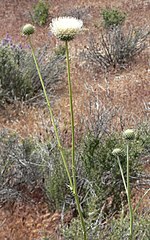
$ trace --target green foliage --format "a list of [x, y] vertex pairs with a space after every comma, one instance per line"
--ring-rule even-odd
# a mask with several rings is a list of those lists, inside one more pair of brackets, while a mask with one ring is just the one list
[[[9, 36], [7, 36], [0, 42], [0, 103], [4, 103], [6, 100], [11, 101], [15, 99], [20, 100], [27, 100], [34, 96], [38, 95], [41, 90], [41, 84], [39, 80], [38, 74], [31, 54], [26, 47], [25, 49], [20, 45], [14, 44]], [[51, 55], [47, 49], [47, 46], [44, 47], [36, 50], [36, 55], [38, 59], [40, 66], [45, 85], [50, 88], [55, 83], [62, 79], [62, 75], [65, 69], [65, 63], [64, 65], [65, 56], [61, 54], [51, 53]]]
[[[52, 87], [53, 84], [54, 86], [57, 82], [62, 80], [62, 75], [64, 74], [65, 68], [65, 56], [55, 54], [55, 52], [50, 52], [47, 46], [44, 46], [44, 47], [37, 49], [35, 53], [40, 67], [41, 75], [42, 75], [45, 86], [50, 90]], [[41, 89], [42, 89], [38, 74], [34, 63], [33, 58], [31, 54], [28, 54], [28, 57], [26, 61], [25, 62], [23, 70], [27, 75], [29, 75], [31, 80], [34, 92], [33, 93], [34, 97], [37, 94], [41, 93]]]
[[80, 220], [79, 218], [77, 219], [73, 219], [71, 222], [70, 228], [69, 226], [63, 229], [63, 235], [65, 239], [66, 240], [79, 240], [83, 239], [83, 237], [81, 227]]
[[[111, 198], [112, 202], [110, 206], [109, 203], [106, 207], [106, 213], [108, 214], [120, 208], [122, 200], [122, 195], [119, 193], [124, 192], [124, 188], [119, 168], [116, 157], [113, 156], [112, 152], [115, 147], [122, 149], [122, 154], [120, 157], [120, 159], [125, 176], [126, 176], [126, 144], [123, 138], [118, 134], [113, 134], [102, 139], [99, 138], [92, 134], [88, 134], [83, 143], [81, 157], [85, 176], [84, 177], [88, 179], [92, 184], [97, 196], [98, 196], [100, 204], [107, 202], [107, 199]], [[142, 154], [147, 146], [149, 139], [147, 133], [143, 133], [136, 139], [130, 145], [130, 175], [135, 178], [140, 166], [139, 159]], [[125, 194], [123, 198], [126, 202]]]
[[[129, 229], [128, 227], [129, 221], [128, 217], [125, 217], [121, 222], [120, 219], [113, 219], [109, 225], [107, 226], [106, 227], [105, 232], [103, 231], [102, 237], [107, 240], [108, 239], [112, 240], [125, 239], [129, 239]], [[144, 240], [148, 240], [150, 236], [150, 221], [148, 217], [149, 216], [141, 216], [137, 215], [139, 216], [135, 216], [134, 224], [133, 239], [134, 240], [139, 240], [143, 239]]]
[[35, 23], [39, 24], [41, 26], [45, 24], [47, 20], [48, 16], [48, 12], [49, 8], [47, 3], [43, 0], [39, 0], [37, 4], [35, 6], [33, 11], [33, 15], [32, 17]]
[[0, 100], [4, 99], [5, 98], [9, 98], [9, 97], [14, 99], [17, 98], [21, 99], [25, 99], [27, 95], [32, 93], [32, 85], [29, 77], [25, 77], [22, 73], [22, 67], [24, 64], [25, 59], [27, 55], [26, 51], [22, 49], [23, 48], [19, 45], [13, 44], [8, 35], [6, 38], [1, 41], [0, 46], [0, 96]]
[[[51, 165], [51, 171], [47, 174], [46, 174], [44, 178], [45, 180], [45, 188], [47, 196], [49, 200], [49, 204], [51, 209], [57, 210], [62, 209], [63, 204], [65, 200], [65, 198], [70, 192], [68, 178], [61, 159], [60, 154], [57, 148], [57, 147], [52, 150], [51, 151], [50, 162], [49, 162]], [[48, 148], [51, 149], [50, 144]]]
[[116, 9], [104, 9], [102, 12], [103, 22], [104, 20], [104, 26], [107, 28], [112, 28], [112, 27], [121, 25], [125, 21], [126, 15], [126, 14]]
[[[55, 143], [50, 142], [41, 143], [37, 140], [32, 138], [27, 138], [22, 140], [17, 134], [13, 134], [5, 130], [0, 132], [0, 192], [0, 203], [7, 200], [11, 200], [11, 198], [17, 199], [18, 196], [23, 199], [29, 199], [30, 197], [28, 193], [20, 191], [19, 187], [22, 183], [28, 189], [33, 191], [38, 185], [42, 192], [42, 194], [47, 200], [52, 212], [52, 210], [60, 209], [64, 203], [65, 197], [70, 191], [68, 186], [68, 181], [67, 176], [62, 163], [59, 152]], [[6, 180], [11, 179], [11, 182]]]
[[[99, 222], [97, 220], [97, 225], [95, 226], [93, 225], [92, 216], [90, 216], [87, 220], [86, 222], [88, 231], [88, 235], [90, 240], [104, 240], [102, 239], [109, 240], [121, 240], [119, 239], [128, 240], [129, 238], [129, 229], [128, 227], [129, 221], [128, 217], [126, 217], [122, 220], [113, 218], [113, 219], [108, 221], [107, 225]], [[133, 240], [149, 240], [150, 234], [150, 221], [148, 217], [149, 216], [135, 216], [134, 229]], [[65, 239], [66, 240], [82, 240], [82, 232], [79, 219], [78, 218], [72, 220], [70, 227], [65, 227], [63, 230], [63, 235]]]
[[[68, 194], [70, 194], [70, 190], [68, 186], [68, 181], [56, 143], [52, 141], [39, 142], [37, 139], [28, 138], [23, 140], [15, 134], [12, 134], [7, 131], [0, 131], [0, 138], [0, 201], [4, 201], [19, 197], [25, 198], [29, 198], [26, 193], [20, 192], [18, 186], [25, 184], [30, 190], [40, 186], [43, 194], [47, 200], [51, 210], [61, 209], [67, 197], [68, 203], [73, 203], [73, 197]], [[84, 202], [82, 205], [85, 217], [87, 218], [87, 222], [90, 222], [92, 229], [96, 228], [97, 217], [102, 221], [121, 207], [121, 203], [125, 203], [126, 201], [123, 184], [116, 157], [112, 155], [112, 150], [117, 147], [121, 148], [123, 153], [120, 159], [125, 176], [126, 174], [126, 152], [125, 141], [119, 134], [105, 135], [101, 138], [96, 135], [89, 133], [77, 149], [77, 175], [78, 191], [81, 202], [84, 198]], [[130, 145], [130, 170], [131, 176], [136, 176], [139, 171], [139, 165], [141, 157], [149, 155], [150, 129], [146, 125], [140, 127], [136, 134], [136, 138]], [[65, 150], [66, 159], [70, 162], [70, 150]], [[132, 177], [131, 179], [131, 185], [133, 182]], [[89, 215], [92, 219], [89, 220]], [[12, 181], [7, 181], [9, 179]]]
[[[21, 139], [17, 134], [11, 133], [6, 130], [4, 130], [0, 132], [0, 168], [3, 169], [0, 174], [0, 178], [1, 180], [0, 184], [2, 189], [8, 188], [8, 190], [11, 189], [16, 191], [17, 187], [17, 183], [18, 184], [24, 183], [30, 186], [35, 186], [41, 180], [42, 174], [38, 166], [40, 159], [36, 153], [39, 151], [38, 145], [36, 143], [33, 139], [27, 139], [21, 140]], [[6, 179], [11, 179], [11, 182], [7, 182]], [[36, 164], [38, 165], [33, 165]]]

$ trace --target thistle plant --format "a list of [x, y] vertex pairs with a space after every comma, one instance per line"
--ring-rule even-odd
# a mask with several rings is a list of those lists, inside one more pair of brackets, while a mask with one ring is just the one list
[[27, 36], [27, 38], [29, 42], [31, 48], [32, 54], [35, 64], [39, 77], [42, 87], [45, 98], [48, 108], [52, 124], [54, 128], [55, 135], [57, 140], [58, 147], [60, 151], [60, 152], [63, 162], [65, 168], [69, 179], [70, 185], [71, 190], [73, 187], [73, 185], [70, 173], [69, 174], [69, 169], [67, 165], [67, 161], [66, 161], [63, 149], [59, 136], [57, 127], [55, 121], [53, 113], [51, 106], [44, 83], [40, 70], [40, 68], [38, 64], [38, 62], [36, 58], [34, 48], [32, 44], [31, 37], [30, 35], [34, 33], [35, 29], [33, 25], [30, 24], [26, 24], [22, 29], [22, 30], [23, 35]]
[[127, 145], [126, 144], [127, 149], [126, 147], [127, 155], [127, 185], [126, 183], [127, 187], [127, 196], [129, 209], [130, 217], [130, 239], [132, 240], [133, 238], [133, 212], [131, 200], [131, 195], [130, 182], [129, 177], [130, 179], [129, 163], [129, 147], [130, 141], [134, 140], [135, 136], [134, 130], [130, 129], [127, 129], [127, 130], [123, 132], [123, 136], [126, 141]]
[[70, 175], [69, 167], [66, 160], [61, 143], [58, 132], [50, 102], [48, 98], [48, 97], [41, 74], [40, 70], [35, 54], [30, 35], [35, 32], [33, 31], [35, 30], [33, 26], [29, 24], [25, 25], [22, 30], [23, 34], [26, 35], [28, 40], [31, 47], [33, 58], [36, 66], [43, 90], [44, 95], [46, 100], [50, 115], [50, 116], [55, 133], [58, 145], [65, 169], [66, 169], [67, 174], [70, 184], [70, 188], [74, 196], [77, 208], [80, 218], [83, 234], [83, 240], [87, 240], [87, 236], [85, 223], [82, 211], [78, 194], [77, 189], [76, 173], [75, 154], [75, 144], [74, 117], [73, 104], [72, 87], [70, 69], [69, 53], [68, 42], [74, 39], [77, 34], [82, 30], [83, 23], [82, 21], [72, 17], [58, 17], [60, 18], [53, 19], [51, 25], [50, 23], [50, 28], [52, 32], [56, 37], [57, 38], [65, 42], [66, 58], [67, 69], [68, 79], [69, 94], [70, 108], [71, 120], [72, 142], [72, 161], [71, 168], [72, 172]]
[[77, 208], [79, 214], [82, 227], [83, 235], [83, 239], [86, 240], [87, 238], [85, 223], [78, 195], [77, 188], [76, 174], [75, 155], [75, 143], [74, 124], [74, 117], [73, 104], [72, 87], [70, 69], [69, 53], [68, 42], [74, 39], [74, 38], [82, 29], [83, 23], [82, 21], [72, 17], [58, 17], [60, 18], [53, 19], [51, 24], [50, 25], [51, 30], [54, 35], [60, 40], [65, 42], [66, 54], [66, 60], [67, 68], [68, 80], [69, 94], [70, 108], [71, 120], [72, 140], [72, 168], [73, 188], [73, 193], [74, 195]]
[[127, 145], [126, 151], [127, 159], [127, 168], [126, 170], [127, 174], [127, 178], [125, 182], [125, 179], [122, 167], [120, 161], [119, 157], [121, 153], [121, 149], [117, 148], [113, 150], [112, 154], [116, 156], [117, 156], [118, 163], [120, 170], [122, 178], [126, 193], [127, 197], [129, 210], [130, 218], [130, 234], [129, 239], [132, 240], [133, 238], [133, 212], [131, 200], [131, 196], [130, 183], [130, 179], [129, 162], [129, 145], [130, 141], [134, 140], [135, 136], [134, 130], [130, 129], [127, 129], [127, 130], [123, 132], [123, 136], [126, 141]]
[[120, 161], [120, 157], [122, 154], [122, 150], [119, 148], [115, 148], [112, 152], [112, 153], [117, 159], [123, 182], [125, 190], [127, 197], [129, 210], [130, 218], [130, 231], [129, 240], [132, 240], [134, 236], [133, 235], [133, 227], [134, 215], [139, 207], [144, 197], [150, 192], [150, 188], [147, 190], [139, 200], [136, 205], [134, 210], [133, 210], [131, 201], [131, 197], [130, 180], [130, 165], [129, 154], [129, 150], [130, 142], [134, 140], [135, 138], [135, 133], [133, 129], [127, 129], [127, 130], [123, 132], [123, 137], [126, 141], [126, 150], [127, 162], [127, 166], [126, 170], [127, 176], [126, 181], [125, 178], [122, 166]]
[[122, 152], [123, 151], [119, 148], [115, 148], [112, 153], [113, 155], [117, 157], [117, 159], [119, 167], [121, 174], [121, 175], [123, 182], [126, 193], [128, 196], [128, 193], [125, 179], [122, 167], [119, 156], [121, 156]]

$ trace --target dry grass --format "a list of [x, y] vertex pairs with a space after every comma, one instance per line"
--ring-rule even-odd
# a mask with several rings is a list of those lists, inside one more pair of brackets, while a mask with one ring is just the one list
[[16, 203], [15, 205], [11, 206], [11, 205], [3, 207], [3, 209], [0, 209], [0, 239], [20, 240], [24, 240], [43, 239], [44, 236], [49, 235], [50, 235], [55, 239], [58, 226], [60, 222], [60, 214], [56, 212], [57, 213], [49, 213], [48, 208], [45, 203], [29, 204]]

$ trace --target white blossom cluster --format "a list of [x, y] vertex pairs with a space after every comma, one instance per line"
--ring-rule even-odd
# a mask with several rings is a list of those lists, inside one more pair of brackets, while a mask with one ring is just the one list
[[73, 39], [82, 29], [83, 24], [82, 20], [77, 19], [72, 17], [61, 17], [53, 19], [52, 18], [52, 23], [50, 25], [51, 32], [58, 38], [63, 41], [69, 41]]

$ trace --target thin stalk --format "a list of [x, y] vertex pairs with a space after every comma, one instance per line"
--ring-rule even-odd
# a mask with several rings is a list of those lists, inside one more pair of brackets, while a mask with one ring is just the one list
[[69, 172], [68, 165], [67, 167], [67, 162], [65, 158], [63, 148], [61, 144], [57, 128], [52, 110], [50, 102], [48, 98], [48, 97], [44, 83], [40, 70], [35, 54], [35, 52], [31, 41], [30, 36], [28, 38], [30, 46], [31, 46], [32, 55], [34, 60], [35, 64], [38, 74], [43, 90], [43, 91], [46, 101], [49, 111], [50, 116], [56, 137], [58, 145], [59, 150], [63, 161], [64, 166], [66, 170], [67, 174], [70, 184], [71, 189], [73, 189], [73, 184], [71, 176]]
[[126, 193], [126, 196], [128, 194], [127, 189], [127, 187], [124, 175], [121, 163], [120, 162], [119, 156], [117, 156], [118, 163], [120, 170], [123, 182]]
[[129, 168], [129, 143], [127, 143], [127, 196], [129, 208], [130, 220], [130, 238], [128, 239], [132, 240], [133, 238], [133, 213], [131, 201], [131, 197], [130, 184], [129, 177], [130, 173]]
[[72, 168], [73, 186], [73, 191], [75, 199], [78, 212], [80, 217], [83, 233], [83, 239], [86, 240], [87, 240], [87, 237], [85, 223], [83, 216], [83, 214], [81, 208], [77, 191], [76, 171], [75, 158], [75, 141], [74, 124], [74, 116], [73, 105], [72, 88], [70, 73], [70, 65], [69, 56], [68, 41], [65, 41], [66, 53], [67, 72], [68, 76], [69, 95], [70, 106], [71, 122], [72, 140]]
[[71, 122], [72, 139], [72, 168], [73, 184], [75, 179], [75, 183], [76, 181], [76, 176], [75, 178], [76, 173], [75, 160], [75, 138], [74, 121], [74, 117], [73, 104], [72, 87], [70, 72], [70, 67], [69, 54], [68, 45], [68, 41], [66, 41], [66, 54], [67, 70], [68, 78], [69, 94], [70, 106]]

